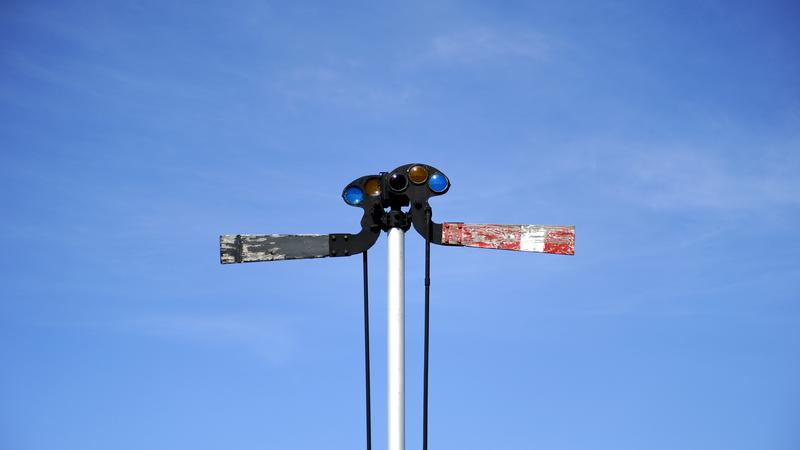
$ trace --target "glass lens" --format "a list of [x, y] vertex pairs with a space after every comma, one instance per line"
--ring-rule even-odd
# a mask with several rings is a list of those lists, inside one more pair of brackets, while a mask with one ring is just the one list
[[364, 193], [360, 187], [354, 186], [348, 186], [343, 193], [343, 197], [346, 202], [351, 205], [358, 205], [363, 201], [364, 197]]
[[375, 196], [380, 195], [380, 181], [377, 177], [369, 180], [365, 183], [365, 190], [367, 195], [371, 196]]
[[424, 166], [416, 165], [411, 167], [408, 171], [408, 174], [410, 181], [416, 184], [421, 184], [425, 182], [428, 177], [428, 172]]
[[394, 173], [389, 176], [389, 185], [392, 190], [398, 191], [402, 191], [407, 187], [408, 181], [405, 175], [400, 173]]
[[447, 189], [449, 182], [443, 174], [439, 173], [434, 173], [430, 178], [428, 184], [429, 187], [433, 192], [440, 193], [444, 192]]

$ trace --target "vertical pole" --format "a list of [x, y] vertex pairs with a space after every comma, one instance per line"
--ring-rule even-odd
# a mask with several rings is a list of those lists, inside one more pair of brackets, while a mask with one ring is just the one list
[[404, 440], [405, 436], [404, 419], [405, 400], [404, 393], [404, 231], [399, 228], [391, 228], [388, 233], [388, 371], [388, 428], [388, 450], [404, 450]]
[[372, 450], [371, 443], [371, 379], [370, 374], [371, 370], [370, 365], [369, 321], [368, 276], [368, 251], [364, 251], [363, 254], [364, 310], [364, 326], [365, 348], [365, 376], [366, 430], [366, 450]]

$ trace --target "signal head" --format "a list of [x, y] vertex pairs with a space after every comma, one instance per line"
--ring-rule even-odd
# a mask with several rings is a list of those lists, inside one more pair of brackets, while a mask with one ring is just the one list
[[370, 175], [359, 178], [348, 184], [342, 193], [342, 197], [348, 205], [370, 209], [377, 207], [382, 209], [389, 208], [396, 208], [413, 204], [424, 205], [430, 197], [441, 195], [447, 192], [450, 186], [449, 180], [440, 170], [428, 165], [415, 163], [401, 166], [389, 172], [383, 172], [378, 175]]

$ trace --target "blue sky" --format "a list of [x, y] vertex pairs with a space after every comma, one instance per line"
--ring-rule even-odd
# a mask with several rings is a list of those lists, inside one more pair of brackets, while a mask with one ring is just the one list
[[[340, 199], [342, 186], [357, 177], [413, 162], [433, 164], [452, 178], [452, 190], [433, 202], [435, 220], [483, 223], [576, 224], [576, 257], [434, 247], [433, 251], [431, 397], [431, 449], [795, 449], [800, 447], [800, 238], [800, 43], [798, 7], [790, 2], [405, 2], [401, 3], [265, 2], [3, 2], [0, 14], [0, 277], [0, 449], [251, 449], [364, 448], [360, 258], [219, 266], [217, 235], [229, 233], [318, 233], [358, 231], [359, 214]], [[407, 240], [408, 449], [420, 445], [423, 241], [410, 233]], [[374, 444], [385, 446], [385, 238], [371, 250]]]

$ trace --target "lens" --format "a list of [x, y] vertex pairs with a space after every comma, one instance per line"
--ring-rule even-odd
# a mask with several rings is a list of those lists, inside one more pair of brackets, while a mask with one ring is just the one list
[[360, 187], [354, 186], [350, 186], [345, 189], [343, 196], [346, 203], [354, 206], [360, 204], [364, 199], [364, 193]]
[[388, 183], [391, 189], [395, 191], [402, 191], [407, 187], [408, 181], [405, 175], [400, 173], [394, 173], [389, 176]]
[[428, 185], [431, 190], [436, 193], [441, 193], [445, 191], [449, 186], [449, 182], [443, 174], [439, 173], [435, 173], [429, 178]]
[[428, 172], [424, 166], [416, 165], [411, 167], [408, 171], [408, 176], [411, 181], [415, 184], [422, 184], [427, 180], [428, 176]]
[[380, 180], [377, 178], [373, 178], [368, 180], [365, 184], [365, 190], [367, 195], [371, 196], [375, 196], [380, 195], [381, 190], [380, 187]]

